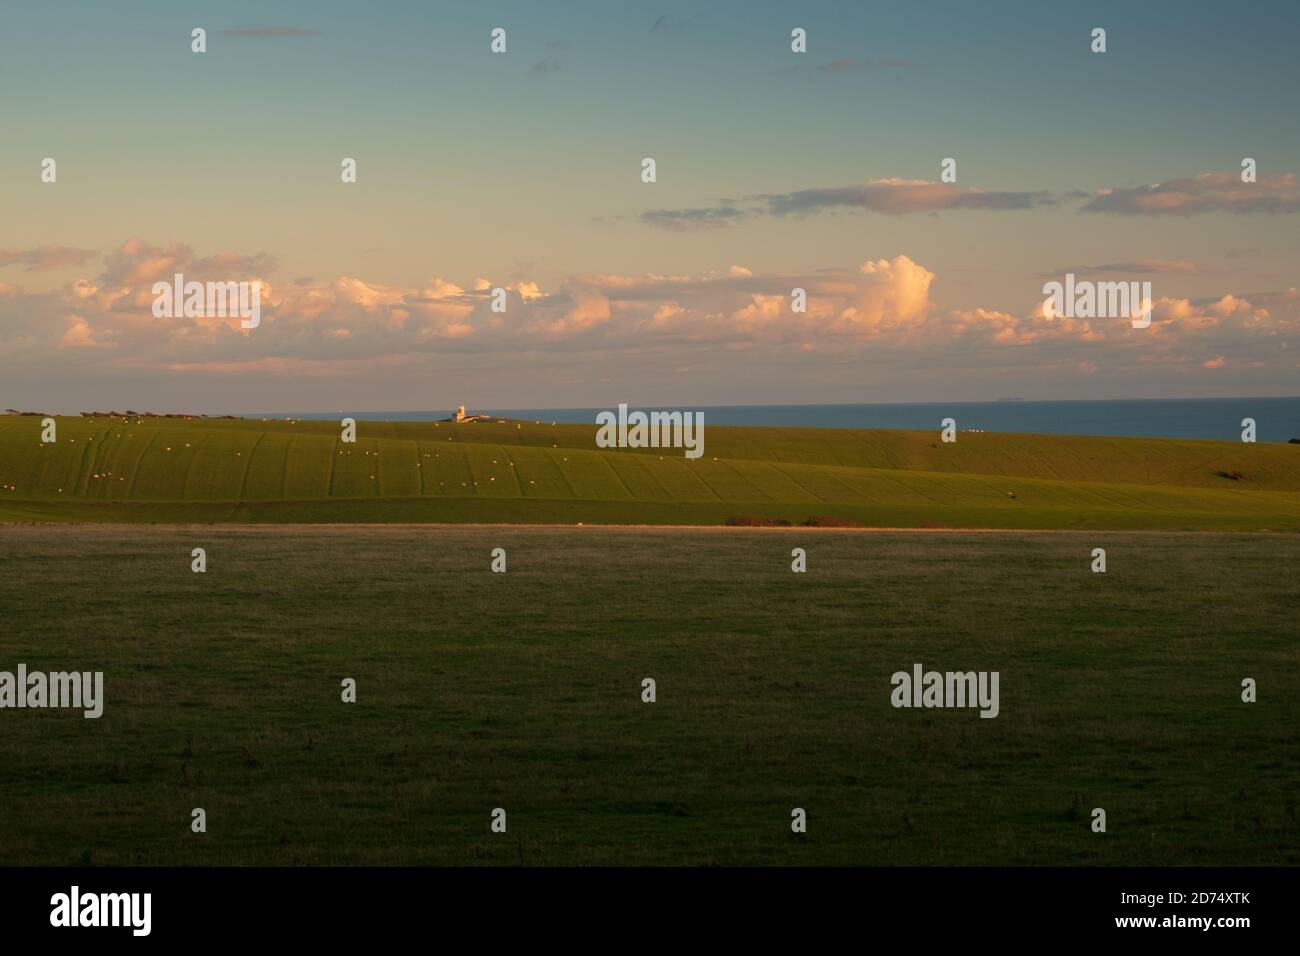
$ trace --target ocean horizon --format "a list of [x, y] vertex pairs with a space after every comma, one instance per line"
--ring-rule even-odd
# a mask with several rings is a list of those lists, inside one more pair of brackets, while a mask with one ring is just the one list
[[[1027, 401], [1018, 399], [978, 402], [861, 404], [648, 406], [629, 404], [629, 409], [701, 412], [706, 425], [937, 430], [943, 418], [954, 418], [959, 432], [970, 430], [1057, 435], [1083, 435], [1180, 438], [1240, 441], [1243, 418], [1253, 418], [1259, 442], [1283, 442], [1300, 437], [1300, 401], [1300, 397]], [[412, 411], [357, 411], [353, 410], [257, 413], [240, 416], [315, 420], [351, 417], [361, 421], [415, 421], [448, 419], [453, 412], [449, 409]], [[597, 412], [617, 409], [617, 405], [603, 407], [565, 408], [466, 408], [467, 414], [561, 423], [594, 423]]]

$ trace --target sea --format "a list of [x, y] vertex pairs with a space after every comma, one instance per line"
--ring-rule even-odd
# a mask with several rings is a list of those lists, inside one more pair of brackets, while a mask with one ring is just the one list
[[[1271, 397], [1267, 398], [1129, 399], [1124, 400], [964, 402], [881, 404], [738, 405], [674, 407], [631, 405], [629, 409], [703, 412], [705, 425], [718, 425], [937, 430], [943, 418], [954, 418], [958, 430], [1044, 434], [1155, 437], [1241, 441], [1244, 419], [1254, 419], [1257, 442], [1283, 442], [1300, 437], [1300, 397]], [[336, 419], [346, 416], [361, 420], [422, 421], [450, 418], [450, 409], [423, 411], [267, 412], [246, 417]], [[467, 414], [559, 423], [594, 423], [600, 408], [483, 409], [470, 407]]]

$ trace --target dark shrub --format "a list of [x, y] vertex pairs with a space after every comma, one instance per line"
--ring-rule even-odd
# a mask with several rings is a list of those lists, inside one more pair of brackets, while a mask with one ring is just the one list
[[829, 515], [810, 516], [802, 525], [809, 527], [840, 528], [856, 528], [865, 527], [862, 523], [852, 519]]
[[789, 527], [792, 523], [788, 519], [780, 518], [768, 518], [749, 515], [739, 515], [728, 518], [725, 522], [725, 526], [746, 527]]

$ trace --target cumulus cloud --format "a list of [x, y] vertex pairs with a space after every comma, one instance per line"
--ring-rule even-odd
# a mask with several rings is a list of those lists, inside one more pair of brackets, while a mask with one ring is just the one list
[[930, 309], [929, 290], [935, 275], [906, 256], [899, 256], [891, 260], [867, 261], [860, 267], [859, 273], [867, 279], [841, 315], [842, 320], [853, 330], [875, 335], [883, 330], [910, 329], [920, 324]]
[[[509, 368], [511, 354], [696, 356], [761, 349], [769, 358], [818, 353], [835, 364], [856, 356], [923, 367], [989, 367], [1000, 360], [1021, 369], [1108, 370], [1116, 363], [1159, 364], [1217, 374], [1266, 365], [1294, 370], [1297, 358], [1286, 347], [1300, 332], [1300, 291], [1231, 292], [1205, 299], [1163, 297], [1153, 304], [1151, 327], [1137, 331], [1126, 320], [1049, 317], [1036, 305], [1019, 312], [973, 303], [960, 308], [939, 308], [931, 296], [941, 277], [908, 255], [865, 259], [859, 266], [797, 273], [762, 273], [737, 264], [708, 274], [572, 275], [553, 285], [518, 276], [506, 288], [507, 311], [492, 312], [492, 283], [480, 277], [456, 281], [436, 276], [409, 286], [378, 283], [358, 276], [271, 284], [265, 277], [275, 264], [268, 256], [217, 252], [200, 256], [182, 244], [161, 245], [133, 238], [109, 254], [98, 276], [79, 278], [49, 292], [27, 294], [15, 285], [0, 286], [0, 376], [38, 367], [54, 376], [62, 370], [94, 367], [96, 375], [189, 369], [222, 372], [277, 369], [286, 374], [327, 374], [327, 368], [381, 367], [422, 355], [476, 353]], [[175, 272], [222, 281], [256, 279], [263, 282], [262, 324], [252, 332], [226, 320], [152, 316], [150, 284]], [[807, 311], [791, 311], [791, 290], [806, 290]], [[1031, 282], [1030, 301], [1042, 302]]]
[[66, 331], [58, 342], [58, 348], [62, 349], [75, 348], [103, 348], [110, 347], [110, 343], [104, 340], [81, 316], [72, 315], [67, 318], [70, 323]]
[[164, 246], [152, 244], [134, 237], [104, 257], [105, 269], [98, 282], [102, 286], [126, 286], [151, 285], [154, 281], [169, 280], [178, 272], [185, 274], [186, 278], [201, 281], [247, 280], [264, 277], [275, 271], [276, 263], [272, 257], [262, 254], [247, 256], [228, 252], [197, 258], [189, 246], [177, 243]]

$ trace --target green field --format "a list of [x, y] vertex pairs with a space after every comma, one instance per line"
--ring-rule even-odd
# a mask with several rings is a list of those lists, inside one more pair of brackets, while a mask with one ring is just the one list
[[[1297, 787], [1300, 775], [1300, 647], [1296, 639], [1300, 536], [1110, 533], [859, 533], [801, 529], [10, 527], [0, 530], [0, 669], [104, 670], [106, 705], [98, 721], [60, 710], [0, 710], [0, 864], [1290, 864], [1300, 863]], [[917, 662], [938, 670], [999, 670], [1001, 715], [981, 720], [974, 710], [898, 710], [889, 705], [890, 675]], [[790, 549], [807, 548], [808, 573], [790, 573]], [[1107, 548], [1108, 573], [1090, 573], [1090, 550]], [[191, 808], [207, 810], [208, 833], [190, 833]], [[507, 833], [488, 832], [493, 807], [507, 809]], [[790, 833], [791, 808], [807, 810], [808, 833]], [[507, 549], [508, 573], [489, 571], [490, 550]], [[191, 548], [207, 549], [208, 572], [191, 573]], [[1240, 701], [1242, 678], [1258, 681], [1259, 703]], [[1107, 833], [1090, 832], [1091, 808], [1107, 810]], [[357, 703], [340, 701], [342, 678], [358, 681]], [[658, 701], [640, 701], [642, 678], [657, 680]]]
[[282, 420], [59, 418], [57, 443], [42, 444], [39, 417], [0, 417], [0, 521], [163, 522], [358, 522], [684, 524], [716, 525], [738, 515], [800, 522], [825, 514], [873, 527], [1300, 531], [1300, 445], [1179, 440], [963, 433], [950, 445], [931, 432], [706, 426], [704, 457], [691, 461], [678, 449], [597, 449], [594, 426], [527, 422], [429, 423], [360, 422], [356, 444], [341, 443], [338, 423]]

